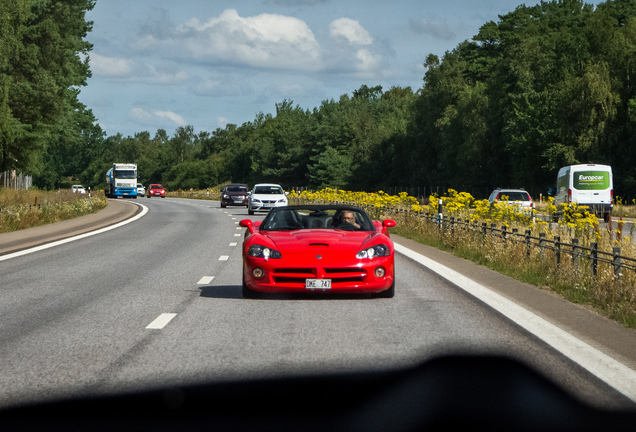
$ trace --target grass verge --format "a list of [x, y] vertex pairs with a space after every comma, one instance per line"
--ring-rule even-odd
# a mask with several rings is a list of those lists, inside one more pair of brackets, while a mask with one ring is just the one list
[[107, 199], [102, 196], [94, 196], [90, 197], [86, 194], [75, 194], [68, 190], [53, 191], [19, 190], [0, 188], [0, 233], [6, 233], [61, 221], [97, 212], [107, 206]]

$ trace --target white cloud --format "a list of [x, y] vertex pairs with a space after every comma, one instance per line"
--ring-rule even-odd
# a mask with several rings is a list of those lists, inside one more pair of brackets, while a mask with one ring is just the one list
[[219, 16], [203, 22], [195, 18], [177, 27], [168, 38], [148, 34], [140, 38], [134, 45], [139, 50], [160, 50], [169, 52], [175, 57], [191, 59], [201, 62], [242, 64], [262, 68], [277, 68], [307, 70], [315, 70], [321, 67], [319, 48], [316, 38], [305, 22], [296, 18], [280, 15], [266, 14], [250, 17], [241, 17], [235, 9], [228, 9]]
[[221, 128], [225, 128], [228, 123], [229, 125], [229, 120], [226, 118], [222, 116], [219, 116], [217, 119], [218, 126]]
[[95, 53], [90, 54], [90, 66], [93, 73], [97, 75], [104, 75], [114, 77], [124, 77], [128, 76], [133, 72], [134, 66], [132, 61], [122, 58], [116, 58], [103, 56]]
[[418, 20], [410, 20], [410, 27], [413, 32], [420, 34], [426, 34], [442, 40], [452, 40], [457, 36], [448, 27], [446, 23], [439, 20], [429, 20], [425, 18], [422, 18]]
[[379, 69], [382, 64], [382, 60], [381, 56], [374, 54], [366, 49], [359, 49], [356, 54], [358, 61], [357, 67], [358, 71], [363, 72], [372, 72]]
[[330, 25], [330, 34], [334, 39], [343, 38], [347, 40], [350, 45], [372, 45], [373, 39], [366, 29], [357, 21], [347, 18], [341, 18], [333, 21]]
[[150, 126], [159, 126], [164, 125], [166, 120], [168, 120], [176, 126], [185, 126], [186, 122], [183, 117], [171, 111], [165, 111], [157, 110], [147, 111], [142, 108], [136, 107], [131, 109], [130, 115], [133, 120], [143, 125]]

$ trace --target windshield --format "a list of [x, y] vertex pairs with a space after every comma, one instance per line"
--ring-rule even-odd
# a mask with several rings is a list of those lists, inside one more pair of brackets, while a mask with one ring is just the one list
[[[636, 378], [612, 372], [636, 369], [636, 0], [471, 2], [288, 0], [209, 1], [201, 0], [0, 0], [0, 355], [0, 405], [170, 386], [161, 420], [190, 408], [178, 387], [211, 382], [400, 369], [448, 354], [514, 356], [596, 406], [623, 408], [633, 399], [607, 377], [631, 384], [636, 402]], [[244, 398], [227, 416], [258, 415], [261, 401], [287, 403], [274, 392], [263, 392], [257, 399]], [[318, 416], [349, 395], [326, 383], [333, 396], [304, 407]], [[564, 164], [573, 164], [562, 196], [573, 205], [553, 202], [556, 176]], [[407, 399], [392, 405], [394, 418], [426, 414], [426, 409]], [[567, 356], [586, 344], [608, 356], [587, 362]], [[626, 362], [598, 376], [589, 363], [609, 365], [609, 358]], [[538, 398], [531, 394], [508, 398], [535, 409]], [[484, 374], [493, 384], [480, 386], [487, 393], [506, 381]], [[469, 381], [449, 388], [461, 396], [474, 385]], [[529, 326], [536, 324], [554, 331], [545, 338]], [[463, 401], [480, 414], [479, 396]], [[512, 202], [495, 201], [498, 191]], [[387, 426], [370, 417], [369, 426]]]
[[254, 193], [257, 194], [282, 194], [284, 193], [281, 187], [277, 186], [260, 186], [255, 188]]
[[365, 212], [361, 209], [333, 206], [334, 207], [296, 206], [285, 207], [272, 210], [261, 226], [261, 230], [270, 231], [302, 230], [321, 229], [356, 231], [374, 231], [375, 227]]
[[115, 173], [115, 177], [119, 179], [136, 179], [137, 175], [136, 170], [116, 170]]
[[529, 201], [529, 197], [527, 193], [523, 192], [517, 192], [511, 191], [509, 192], [500, 192], [498, 195], [497, 199], [501, 200], [516, 201]]

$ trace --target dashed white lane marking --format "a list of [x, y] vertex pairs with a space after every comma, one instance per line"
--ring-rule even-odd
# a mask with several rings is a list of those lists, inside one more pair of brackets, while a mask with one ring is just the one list
[[145, 328], [147, 329], [162, 329], [178, 314], [174, 313], [163, 313]]
[[78, 240], [95, 235], [114, 229], [135, 221], [146, 215], [148, 211], [148, 208], [142, 204], [132, 203], [142, 207], [142, 212], [131, 218], [111, 226], [79, 235], [32, 248], [6, 255], [0, 257], [0, 261], [3, 261], [25, 255], [42, 250], [54, 247], [77, 240]]
[[214, 276], [204, 276], [206, 277], [202, 277], [198, 282], [198, 285], [206, 285], [210, 283], [214, 278]]
[[219, 259], [219, 261], [227, 261], [229, 258], [229, 256], [227, 255], [221, 255]]
[[584, 342], [567, 332], [513, 302], [455, 271], [399, 244], [395, 243], [395, 250], [430, 269], [483, 302], [523, 328], [538, 337], [558, 351], [596, 376], [633, 401], [636, 401], [636, 372], [628, 367]]
[[236, 237], [240, 237], [242, 235], [239, 233], [233, 235]]
[[240, 229], [238, 230], [244, 229], [242, 227], [238, 227], [235, 229]]
[[231, 247], [233, 247], [237, 246], [237, 242], [232, 242], [228, 245]]

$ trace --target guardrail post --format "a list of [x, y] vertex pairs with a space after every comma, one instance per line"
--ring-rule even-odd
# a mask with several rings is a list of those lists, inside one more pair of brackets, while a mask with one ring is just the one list
[[485, 236], [487, 233], [487, 225], [484, 221], [484, 223], [482, 223], [482, 234]]
[[575, 238], [576, 239], [572, 239], [572, 255], [573, 265], [577, 268], [579, 267], [580, 261], [580, 255], [579, 240]]
[[455, 234], [454, 233], [454, 227], [455, 219], [454, 217], [450, 217], [450, 227], [451, 235]]
[[597, 275], [598, 257], [598, 245], [596, 242], [592, 242], [591, 244], [590, 242], [590, 266], [592, 275], [595, 276]]
[[560, 236], [556, 236], [554, 237], [555, 241], [555, 266], [559, 266], [560, 265], [561, 253], [561, 247]]
[[545, 252], [546, 234], [544, 233], [540, 233], [539, 235], [539, 239], [540, 255], [542, 263], [545, 262]]
[[526, 256], [529, 257], [530, 255], [530, 240], [531, 230], [526, 230], [525, 233], [526, 252]]
[[501, 233], [502, 240], [505, 244], [507, 232], [506, 230], [506, 226], [504, 225], [503, 224], [501, 228], [502, 234]]
[[620, 256], [621, 251], [621, 247], [614, 247], [613, 250], [613, 255], [614, 273], [616, 278], [620, 281], [622, 280], [622, 272], [623, 260], [621, 254]]
[[441, 227], [442, 219], [442, 210], [443, 200], [440, 198], [438, 202], [438, 221], [440, 224]]

